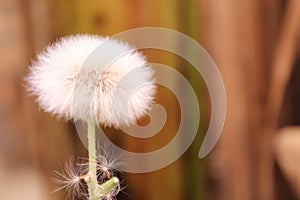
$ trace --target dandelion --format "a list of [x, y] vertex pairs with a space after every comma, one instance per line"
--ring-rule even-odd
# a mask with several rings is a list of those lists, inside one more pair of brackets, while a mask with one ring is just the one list
[[[119, 180], [113, 173], [117, 165], [108, 155], [100, 155], [97, 160], [95, 127], [99, 125], [117, 128], [124, 125], [129, 125], [148, 112], [153, 102], [156, 88], [154, 82], [154, 71], [147, 62], [144, 56], [127, 44], [118, 40], [109, 38], [92, 35], [77, 35], [62, 38], [46, 48], [44, 51], [37, 56], [37, 60], [32, 63], [28, 77], [26, 79], [29, 85], [28, 89], [30, 93], [36, 96], [36, 100], [42, 109], [53, 114], [55, 116], [69, 120], [84, 120], [88, 125], [88, 145], [89, 155], [88, 164], [83, 164], [83, 166], [87, 166], [84, 174], [78, 173], [70, 168], [61, 173], [56, 172], [60, 178], [55, 180], [62, 185], [58, 190], [64, 189], [78, 196], [83, 198], [87, 197], [91, 200], [108, 199], [113, 199], [120, 190], [120, 185]], [[88, 187], [88, 195], [84, 195], [84, 192], [80, 188], [82, 180], [85, 181]], [[98, 179], [105, 181], [99, 184]]]
[[[117, 127], [124, 124], [128, 125], [135, 121], [146, 113], [153, 102], [153, 97], [155, 93], [155, 87], [153, 78], [154, 72], [141, 54], [127, 44], [117, 40], [106, 37], [83, 35], [77, 35], [64, 38], [49, 46], [38, 56], [36, 61], [32, 63], [27, 81], [29, 84], [29, 90], [33, 95], [37, 96], [37, 101], [42, 109], [55, 115], [61, 118], [78, 120], [81, 119], [85, 121], [94, 120], [101, 125], [111, 127]], [[110, 62], [108, 67], [106, 63], [102, 63], [101, 56], [105, 56], [118, 51], [124, 53]], [[96, 63], [92, 60], [87, 64], [89, 56], [102, 44], [105, 48], [99, 54]], [[138, 82], [143, 86], [132, 93], [131, 86]], [[125, 76], [131, 72], [132, 76]]]

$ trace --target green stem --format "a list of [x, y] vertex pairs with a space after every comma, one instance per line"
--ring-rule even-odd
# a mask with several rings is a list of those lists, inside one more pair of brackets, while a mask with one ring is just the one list
[[102, 184], [97, 186], [96, 190], [95, 190], [97, 195], [100, 196], [104, 196], [109, 194], [119, 183], [119, 179], [117, 177], [113, 177], [107, 181], [106, 182]]
[[96, 151], [96, 141], [95, 124], [91, 122], [88, 122], [88, 141], [89, 159], [89, 177], [87, 181], [88, 188], [89, 194], [89, 200], [98, 200], [97, 196], [95, 191], [98, 185], [97, 176], [97, 170]]
[[113, 177], [109, 180], [108, 180], [101, 185], [98, 184], [97, 175], [97, 170], [96, 149], [96, 137], [95, 124], [91, 122], [88, 122], [88, 141], [89, 161], [89, 173], [88, 177], [86, 181], [88, 186], [89, 198], [89, 200], [99, 200], [99, 196], [100, 197], [104, 195], [108, 195], [119, 183], [119, 179], [115, 177]]

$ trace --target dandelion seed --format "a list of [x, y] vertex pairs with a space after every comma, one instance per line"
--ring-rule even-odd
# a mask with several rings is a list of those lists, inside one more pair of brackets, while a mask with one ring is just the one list
[[88, 171], [86, 165], [82, 165], [75, 167], [71, 161], [69, 161], [65, 166], [62, 172], [54, 171], [56, 175], [56, 177], [52, 179], [52, 180], [60, 185], [58, 188], [53, 191], [53, 192], [57, 192], [61, 190], [65, 190], [67, 195], [67, 199], [74, 199], [75, 197], [76, 196], [85, 200], [87, 196], [87, 192], [85, 190], [85, 185], [83, 181], [87, 175]]
[[111, 148], [106, 144], [105, 144], [100, 148], [99, 152], [99, 156], [97, 158], [97, 169], [99, 174], [98, 175], [100, 180], [109, 179], [115, 175], [123, 166], [124, 168], [124, 163], [121, 162], [121, 155], [120, 155], [113, 151], [113, 148]]

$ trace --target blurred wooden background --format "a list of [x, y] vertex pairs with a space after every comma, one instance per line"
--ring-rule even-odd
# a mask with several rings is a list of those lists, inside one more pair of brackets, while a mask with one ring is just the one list
[[[300, 159], [300, 132], [298, 128], [283, 128], [292, 125], [297, 127], [300, 123], [300, 108], [299, 104], [300, 92], [299, 28], [300, 24], [300, 0], [229, 0], [225, 1], [197, 0], [178, 1], [168, 0], [161, 1], [131, 0], [118, 1], [80, 0], [0, 0], [0, 189], [0, 198], [9, 200], [24, 199], [38, 200], [49, 199], [64, 199], [63, 193], [49, 194], [54, 185], [49, 181], [53, 170], [59, 169], [70, 156], [86, 156], [86, 151], [76, 133], [73, 124], [53, 119], [50, 115], [39, 110], [34, 98], [27, 95], [23, 80], [31, 59], [49, 43], [61, 36], [79, 33], [87, 33], [110, 35], [133, 28], [147, 26], [155, 26], [173, 29], [184, 33], [196, 40], [206, 48], [220, 69], [226, 87], [228, 102], [227, 118], [223, 133], [217, 146], [206, 159], [198, 160], [197, 155], [209, 118], [209, 99], [205, 85], [200, 77], [195, 75], [188, 64], [172, 55], [159, 52], [146, 51], [151, 61], [167, 64], [179, 70], [193, 85], [200, 92], [199, 97], [202, 117], [198, 137], [183, 157], [171, 165], [156, 172], [145, 174], [125, 174], [126, 193], [119, 195], [119, 199], [137, 199], [142, 200], [171, 199], [175, 200], [188, 199], [235, 200], [300, 199], [300, 175], [297, 165]], [[141, 141], [128, 138], [117, 132], [111, 137], [128, 148], [138, 152], [157, 148], [164, 145], [173, 137], [180, 114], [174, 107], [178, 106], [176, 101], [168, 91], [160, 87], [157, 101], [163, 104], [169, 113], [168, 123], [158, 138], [141, 144]]]

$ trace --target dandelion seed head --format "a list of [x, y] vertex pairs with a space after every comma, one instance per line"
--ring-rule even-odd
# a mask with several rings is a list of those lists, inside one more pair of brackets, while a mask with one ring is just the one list
[[[40, 53], [30, 67], [30, 73], [26, 79], [29, 85], [29, 90], [33, 95], [37, 96], [37, 101], [42, 109], [53, 114], [58, 117], [68, 119], [89, 121], [94, 120], [101, 125], [111, 127], [118, 127], [121, 125], [129, 125], [148, 112], [153, 102], [156, 89], [153, 78], [154, 72], [143, 55], [127, 44], [115, 39], [91, 35], [76, 35], [62, 38], [46, 48], [44, 51]], [[110, 51], [119, 49], [123, 52], [126, 52], [114, 60], [105, 68], [105, 64], [101, 64], [102, 60], [109, 55]], [[93, 60], [88, 63], [88, 67], [84, 67], [88, 58], [103, 43], [107, 44], [105, 52], [97, 54], [97, 62]], [[139, 88], [133, 92], [132, 87], [137, 83], [141, 83]], [[131, 71], [132, 75], [127, 76]]]

